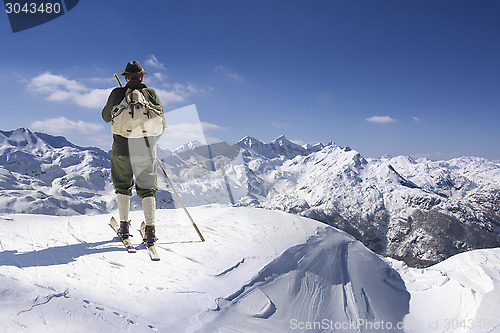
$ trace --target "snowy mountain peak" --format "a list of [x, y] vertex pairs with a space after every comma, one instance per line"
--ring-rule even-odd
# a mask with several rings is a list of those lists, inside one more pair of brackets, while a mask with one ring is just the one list
[[286, 138], [284, 134], [283, 134], [274, 140], [270, 142], [273, 144], [278, 144], [282, 145], [289, 144], [294, 144], [291, 141]]
[[334, 141], [330, 141], [327, 145], [322, 144], [324, 143], [319, 143], [311, 144], [307, 143], [302, 146], [305, 150], [311, 152], [315, 152], [320, 150], [327, 146], [332, 144], [333, 142]]
[[282, 135], [277, 138], [269, 143], [269, 147], [273, 149], [278, 155], [291, 156], [298, 155], [302, 155], [306, 153], [304, 149], [304, 148], [297, 144], [292, 142], [289, 140], [283, 135]]
[[[236, 144], [249, 153], [251, 155], [257, 154], [268, 159], [291, 159], [299, 155], [306, 155], [311, 152], [307, 149], [287, 139], [284, 135], [280, 135], [279, 137], [269, 143], [265, 143], [252, 137], [246, 136]], [[314, 152], [322, 148], [315, 145]]]
[[204, 144], [203, 144], [197, 140], [194, 140], [190, 142], [185, 144], [184, 144], [177, 148], [172, 151], [173, 155], [178, 154], [186, 151], [195, 149], [199, 147], [204, 146]]
[[26, 128], [19, 128], [12, 131], [0, 131], [0, 145], [4, 146], [6, 145], [16, 147], [22, 149], [32, 149], [34, 148], [46, 150], [49, 147], [53, 148], [72, 147], [77, 147], [68, 141], [64, 137], [60, 136], [53, 136], [45, 133], [33, 132]]
[[41, 140], [32, 132], [25, 128], [21, 128], [11, 131], [0, 131], [0, 145], [4, 148], [8, 147], [13, 148], [35, 150], [42, 150], [44, 151], [48, 148], [46, 144]]
[[248, 136], [246, 136], [239, 141], [236, 143], [241, 147], [252, 148], [256, 147], [260, 147], [264, 145], [265, 144], [261, 141], [255, 138]]

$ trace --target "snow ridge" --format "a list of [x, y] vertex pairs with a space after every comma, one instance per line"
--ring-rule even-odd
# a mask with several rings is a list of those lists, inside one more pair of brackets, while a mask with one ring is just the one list
[[[318, 231], [304, 243], [291, 247], [267, 265], [237, 291], [227, 297], [219, 299], [212, 323], [205, 326], [210, 331], [216, 331], [222, 328], [235, 330], [243, 327], [248, 331], [256, 332], [263, 329], [253, 318], [265, 318], [267, 327], [291, 327], [290, 317], [299, 322], [315, 321], [320, 323], [323, 318], [334, 318], [338, 323], [368, 322], [388, 322], [395, 323], [402, 322], [404, 317], [409, 311], [409, 296], [400, 277], [384, 265], [380, 265], [382, 260], [351, 237], [329, 228], [325, 228]], [[378, 281], [372, 281], [372, 276], [380, 277]]]

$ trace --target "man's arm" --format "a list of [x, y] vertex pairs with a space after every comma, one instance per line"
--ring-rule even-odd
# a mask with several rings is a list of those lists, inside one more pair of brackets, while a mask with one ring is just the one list
[[156, 92], [153, 88], [147, 88], [144, 90], [148, 93], [149, 101], [153, 103], [154, 105], [159, 107], [163, 112], [163, 108], [159, 97]]
[[111, 111], [114, 106], [119, 104], [122, 100], [125, 95], [125, 92], [126, 88], [117, 88], [113, 89], [108, 98], [107, 102], [102, 111], [102, 117], [104, 121], [108, 123], [112, 121]]

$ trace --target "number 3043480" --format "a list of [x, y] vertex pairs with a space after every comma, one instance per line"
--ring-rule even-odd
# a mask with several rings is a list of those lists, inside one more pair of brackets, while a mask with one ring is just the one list
[[8, 14], [57, 14], [61, 12], [61, 4], [56, 2], [54, 3], [47, 2], [37, 3], [21, 3], [14, 2], [5, 4], [6, 12]]

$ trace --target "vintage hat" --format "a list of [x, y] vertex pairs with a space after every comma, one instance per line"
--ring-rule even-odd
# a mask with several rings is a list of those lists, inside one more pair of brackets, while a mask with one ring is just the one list
[[149, 73], [149, 71], [145, 71], [142, 67], [138, 61], [130, 61], [126, 66], [125, 70], [121, 71], [120, 74], [121, 75], [140, 75]]

